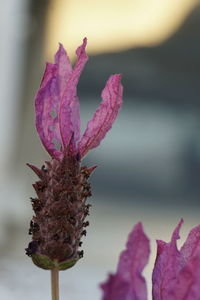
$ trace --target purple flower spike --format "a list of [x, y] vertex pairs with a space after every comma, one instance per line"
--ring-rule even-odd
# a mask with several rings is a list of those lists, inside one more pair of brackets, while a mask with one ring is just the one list
[[158, 300], [200, 300], [200, 288], [199, 290], [200, 282], [200, 225], [191, 230], [186, 241], [179, 252], [177, 248], [176, 242], [179, 237], [179, 231], [182, 224], [184, 220], [181, 220], [174, 232], [172, 236], [171, 242], [167, 243], [160, 241], [157, 242], [158, 244], [157, 256], [153, 273], [153, 299]]
[[117, 271], [115, 275], [110, 275], [106, 283], [102, 284], [101, 287], [104, 293], [103, 300], [147, 300], [147, 290], [145, 280], [141, 274], [148, 261], [150, 251], [149, 244], [149, 240], [146, 236], [143, 230], [141, 223], [138, 223], [130, 234], [127, 242], [126, 249], [121, 253], [118, 266]]
[[79, 101], [77, 95], [77, 85], [82, 71], [88, 59], [85, 51], [87, 40], [85, 37], [82, 45], [76, 50], [77, 60], [73, 69], [65, 50], [61, 44], [55, 56], [55, 64], [47, 63], [45, 72], [38, 92], [35, 100], [36, 122], [36, 127], [40, 138], [45, 148], [51, 156], [51, 161], [45, 163], [41, 169], [31, 164], [27, 164], [36, 174], [40, 178], [33, 186], [36, 192], [36, 197], [31, 199], [32, 207], [34, 211], [34, 215], [30, 223], [29, 235], [32, 235], [32, 240], [26, 249], [26, 254], [31, 257], [34, 263], [38, 266], [44, 269], [55, 269], [64, 270], [70, 268], [83, 256], [82, 243], [82, 237], [86, 235], [86, 227], [90, 224], [86, 219], [89, 214], [90, 204], [87, 204], [87, 198], [91, 196], [91, 188], [88, 179], [96, 166], [91, 167], [81, 166], [81, 160], [87, 153], [91, 149], [98, 146], [115, 120], [122, 103], [122, 94], [121, 75], [112, 75], [109, 79], [102, 93], [103, 100], [99, 107], [95, 113], [93, 118], [89, 123], [82, 138], [80, 138], [80, 118]]
[[112, 125], [115, 120], [122, 103], [122, 94], [121, 75], [117, 74], [110, 77], [102, 93], [103, 100], [96, 112], [93, 118], [89, 123], [82, 138], [80, 140], [80, 120], [79, 103], [77, 95], [77, 85], [82, 71], [88, 59], [85, 50], [87, 39], [85, 38], [82, 45], [76, 50], [77, 60], [73, 70], [66, 52], [61, 44], [58, 51], [55, 56], [55, 64], [47, 64], [44, 76], [39, 90], [37, 94], [35, 102], [36, 116], [36, 127], [41, 140], [46, 149], [53, 158], [62, 159], [68, 148], [69, 144], [74, 155], [80, 153], [81, 158], [91, 149], [97, 147]]

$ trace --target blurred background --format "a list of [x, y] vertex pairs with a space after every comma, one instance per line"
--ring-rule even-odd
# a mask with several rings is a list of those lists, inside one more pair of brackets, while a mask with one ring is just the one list
[[200, 222], [200, 186], [199, 182], [200, 166], [200, 83], [200, 41], [199, 37], [200, 17], [200, 2], [196, 0], [83, 0], [10, 0], [1, 2], [0, 11], [0, 88], [1, 93], [0, 130], [1, 145], [0, 152], [0, 300], [26, 299], [28, 294], [30, 299], [50, 299], [49, 272], [37, 269], [25, 255], [24, 250], [29, 242], [28, 230], [32, 212], [29, 198], [35, 194], [31, 186], [37, 178], [26, 166], [27, 161], [40, 167], [49, 158], [39, 141], [34, 124], [34, 98], [43, 73], [46, 61], [52, 61], [59, 42], [63, 44], [74, 62], [76, 49], [82, 42], [83, 37], [87, 36], [88, 40], [87, 52], [90, 58], [80, 80], [78, 91], [81, 107], [82, 128], [84, 128], [101, 100], [100, 95], [106, 81], [110, 74], [123, 73], [124, 97], [124, 105], [116, 122], [99, 148], [90, 152], [84, 163], [88, 165], [99, 165], [91, 179], [93, 196], [89, 201], [92, 205], [88, 234], [84, 241], [85, 256], [73, 269], [61, 273], [61, 299], [101, 299], [101, 293], [98, 284], [105, 280], [108, 272], [115, 270], [119, 253], [123, 249], [128, 234], [135, 223], [142, 220], [146, 232], [151, 240], [152, 252], [150, 262], [144, 273], [148, 281], [149, 295], [151, 291], [151, 272], [155, 255], [155, 238], [169, 241], [171, 233], [180, 218], [184, 216], [185, 222], [181, 236], [185, 238], [190, 228]]

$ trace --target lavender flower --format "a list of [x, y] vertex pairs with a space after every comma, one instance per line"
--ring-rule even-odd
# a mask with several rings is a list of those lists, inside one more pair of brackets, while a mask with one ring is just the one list
[[79, 103], [77, 95], [77, 86], [80, 75], [88, 58], [85, 51], [87, 40], [85, 37], [82, 45], [76, 50], [77, 60], [73, 69], [68, 57], [61, 43], [59, 49], [55, 56], [55, 64], [47, 63], [45, 72], [38, 92], [35, 100], [36, 122], [36, 127], [40, 138], [45, 148], [53, 159], [40, 169], [32, 165], [28, 164], [31, 169], [38, 175], [39, 179], [33, 186], [38, 197], [31, 199], [33, 208], [35, 214], [32, 219], [29, 232], [32, 236], [32, 240], [26, 250], [27, 255], [31, 256], [34, 263], [40, 267], [46, 269], [54, 269], [52, 268], [64, 269], [68, 268], [75, 264], [78, 259], [83, 256], [83, 251], [78, 250], [82, 244], [81, 237], [86, 234], [85, 227], [90, 224], [85, 219], [89, 213], [89, 204], [86, 204], [87, 197], [91, 196], [91, 191], [88, 179], [95, 167], [88, 168], [85, 166], [81, 166], [81, 159], [92, 149], [98, 146], [112, 125], [116, 118], [122, 103], [122, 94], [121, 75], [117, 74], [110, 76], [102, 93], [102, 101], [95, 113], [92, 119], [88, 123], [85, 131], [80, 139], [80, 122]]
[[[171, 241], [168, 243], [161, 241], [157, 241], [157, 256], [153, 272], [152, 279], [153, 286], [152, 291], [153, 300], [200, 300], [200, 295], [200, 225], [192, 229], [189, 234], [186, 241], [179, 251], [177, 248], [176, 242], [179, 237], [179, 231], [183, 221], [181, 220], [172, 235]], [[141, 223], [138, 223], [130, 234], [127, 243], [126, 250], [121, 253], [116, 274], [109, 275], [109, 277], [107, 281], [101, 285], [103, 292], [102, 300], [147, 300], [147, 293], [146, 284], [142, 274], [143, 269], [147, 263], [150, 252], [149, 247], [149, 241], [144, 232]]]

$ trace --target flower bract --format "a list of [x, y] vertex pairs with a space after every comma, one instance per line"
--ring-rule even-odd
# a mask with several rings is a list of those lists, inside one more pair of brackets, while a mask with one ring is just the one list
[[55, 64], [47, 63], [45, 72], [35, 101], [36, 121], [36, 127], [41, 140], [45, 148], [53, 158], [62, 159], [65, 153], [69, 148], [75, 154], [79, 154], [81, 158], [85, 156], [89, 150], [98, 146], [115, 120], [122, 104], [122, 95], [121, 74], [111, 75], [107, 82], [105, 87], [102, 92], [102, 100], [93, 117], [88, 123], [85, 131], [80, 138], [80, 119], [79, 102], [77, 94], [77, 85], [82, 71], [88, 59], [85, 49], [87, 41], [85, 37], [82, 45], [76, 50], [77, 60], [74, 67], [72, 68], [70, 61], [65, 50], [61, 44], [58, 51], [55, 56]]

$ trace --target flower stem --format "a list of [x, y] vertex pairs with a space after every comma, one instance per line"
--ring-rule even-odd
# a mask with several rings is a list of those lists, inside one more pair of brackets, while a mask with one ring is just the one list
[[56, 268], [55, 268], [51, 270], [51, 286], [52, 296], [52, 300], [59, 300], [59, 270]]

